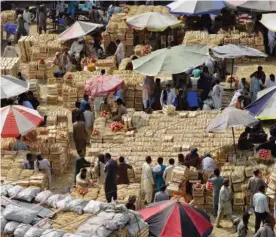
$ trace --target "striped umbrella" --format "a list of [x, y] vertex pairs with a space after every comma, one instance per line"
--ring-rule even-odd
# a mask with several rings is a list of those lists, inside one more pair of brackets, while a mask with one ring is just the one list
[[12, 137], [16, 137], [21, 134], [24, 135], [37, 127], [43, 120], [43, 119], [36, 110], [31, 109], [20, 105], [9, 105], [11, 106], [7, 106], [0, 109], [1, 125], [1, 137], [3, 138]]
[[177, 201], [160, 201], [162, 202], [157, 202], [150, 205], [148, 207], [138, 211], [142, 216], [149, 226], [150, 236], [159, 237], [206, 237], [210, 235], [213, 229], [209, 216], [205, 213], [201, 211], [186, 203]]

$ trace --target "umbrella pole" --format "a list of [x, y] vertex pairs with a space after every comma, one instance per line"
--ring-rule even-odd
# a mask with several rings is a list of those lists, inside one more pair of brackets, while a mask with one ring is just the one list
[[237, 154], [236, 146], [235, 142], [235, 138], [234, 129], [232, 126], [232, 131], [233, 141], [235, 154]]
[[230, 89], [232, 89], [232, 79], [234, 67], [234, 59], [232, 59], [232, 63], [231, 74], [231, 80]]

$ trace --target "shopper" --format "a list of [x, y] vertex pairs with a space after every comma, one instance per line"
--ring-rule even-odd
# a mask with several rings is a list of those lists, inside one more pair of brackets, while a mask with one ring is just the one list
[[172, 179], [172, 173], [175, 166], [174, 163], [175, 165], [175, 161], [172, 157], [170, 160], [169, 158], [169, 166], [166, 167], [164, 172], [163, 174], [163, 178], [165, 182], [166, 185], [168, 185], [168, 184]]
[[118, 172], [117, 184], [119, 185], [120, 184], [129, 184], [128, 173], [128, 169], [132, 169], [132, 166], [126, 163], [124, 157], [120, 156], [122, 157], [119, 157]]
[[117, 173], [118, 169], [117, 162], [110, 157], [112, 156], [108, 153], [106, 153], [105, 156], [105, 164], [106, 162], [105, 169], [106, 178], [105, 181], [105, 193], [107, 202], [110, 203], [112, 200], [116, 202], [117, 200]]
[[28, 150], [29, 150], [28, 146], [21, 140], [21, 135], [19, 135], [16, 137], [16, 141], [12, 146], [12, 151]]
[[86, 104], [85, 107], [85, 111], [83, 113], [84, 118], [85, 122], [85, 126], [87, 135], [87, 144], [90, 144], [90, 140], [93, 128], [94, 120], [94, 116], [93, 112], [92, 112], [89, 104]]
[[154, 201], [155, 202], [170, 200], [170, 197], [167, 191], [166, 190], [166, 185], [165, 185], [161, 187], [160, 191], [155, 194]]
[[152, 161], [151, 157], [149, 156], [147, 156], [145, 160], [145, 162], [142, 167], [141, 184], [141, 188], [145, 193], [145, 199], [148, 204], [149, 204], [152, 202], [153, 194], [154, 181], [152, 173], [152, 170], [150, 165]]
[[4, 50], [3, 57], [14, 58], [14, 57], [18, 57], [18, 54], [16, 48], [13, 46], [12, 45], [10, 41], [7, 43], [7, 45]]
[[87, 135], [85, 124], [81, 119], [81, 118], [80, 114], [76, 116], [76, 121], [73, 125], [73, 137], [75, 144], [76, 151], [77, 150], [84, 150], [86, 149]]

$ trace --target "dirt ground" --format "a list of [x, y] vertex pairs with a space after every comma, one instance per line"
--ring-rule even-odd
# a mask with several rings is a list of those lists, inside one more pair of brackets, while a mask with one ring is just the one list
[[[65, 193], [68, 189], [72, 187], [74, 182], [74, 161], [76, 156], [76, 152], [72, 143], [71, 145], [70, 151], [71, 157], [67, 171], [63, 174], [54, 175], [52, 179], [53, 181], [53, 192]], [[211, 235], [213, 237], [235, 237], [236, 235], [233, 227], [230, 221], [224, 220], [221, 223], [222, 228], [215, 228], [215, 226]], [[46, 81], [42, 81], [40, 86], [41, 92], [41, 100], [42, 102], [40, 108], [39, 106], [39, 111], [42, 115], [47, 114], [48, 111], [58, 110], [63, 109], [67, 110], [69, 114], [70, 111], [66, 109], [61, 106], [49, 106], [44, 102], [45, 88]], [[254, 216], [251, 216], [250, 220], [248, 236], [253, 236], [254, 230], [254, 224], [255, 220]], [[25, 78], [29, 78], [27, 76], [28, 64], [21, 64], [21, 69], [20, 69], [22, 73]], [[235, 65], [234, 72], [244, 71], [244, 65]], [[36, 25], [32, 25], [30, 29], [31, 35], [36, 35], [37, 33]], [[7, 44], [3, 40], [1, 44], [2, 46], [2, 52], [3, 52], [5, 44]], [[215, 221], [211, 213], [209, 212], [213, 225]], [[271, 65], [271, 62], [267, 63]], [[72, 129], [71, 125], [69, 129]], [[18, 49], [18, 44], [17, 47]]]

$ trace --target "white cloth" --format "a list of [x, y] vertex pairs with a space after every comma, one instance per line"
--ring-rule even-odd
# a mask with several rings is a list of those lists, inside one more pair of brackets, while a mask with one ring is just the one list
[[208, 171], [214, 171], [215, 167], [215, 162], [213, 158], [212, 160], [212, 158], [208, 156], [206, 157], [202, 160], [202, 169]]
[[31, 15], [29, 11], [28, 12], [24, 11], [23, 13], [24, 27], [27, 32], [28, 35], [29, 33], [31, 21]]
[[[51, 168], [50, 163], [48, 159], [43, 159], [39, 161], [37, 159], [34, 163], [34, 170], [37, 171], [44, 171], [48, 176], [48, 180], [49, 190], [51, 187]], [[39, 167], [38, 165], [39, 162]]]
[[276, 78], [274, 82], [270, 79], [269, 78], [266, 82], [266, 87], [269, 88], [275, 86], [276, 86]]
[[267, 198], [263, 193], [259, 192], [255, 194], [254, 193], [253, 200], [253, 204], [255, 212], [259, 213], [263, 213], [265, 212], [269, 213], [270, 212], [269, 209]]
[[[176, 96], [174, 90], [175, 89], [170, 89], [169, 93], [168, 91], [167, 94], [167, 98], [166, 105], [173, 105], [173, 103], [175, 100]], [[160, 103], [162, 107], [164, 105], [164, 101], [163, 96], [164, 98], [164, 90], [162, 90], [160, 98]]]
[[275, 37], [275, 32], [273, 32], [270, 30], [268, 30], [268, 45], [270, 50], [270, 54], [273, 54], [273, 52], [275, 45], [275, 41], [276, 35]]
[[14, 57], [18, 57], [18, 54], [15, 47], [13, 46], [6, 46], [4, 50], [3, 57], [9, 57], [13, 58]]
[[204, 65], [208, 67], [208, 69], [209, 73], [214, 74], [215, 68], [214, 64], [215, 66], [215, 62], [210, 56], [204, 63]]
[[[70, 59], [69, 55], [66, 56], [62, 55], [61, 59], [61, 63], [65, 68], [65, 69], [67, 72], [72, 70], [73, 65], [72, 64], [70, 60]], [[64, 58], [65, 57], [68, 59], [66, 60], [67, 62], [65, 65]]]
[[94, 116], [93, 112], [88, 110], [84, 111], [83, 113], [85, 121], [85, 125], [86, 129], [91, 129], [93, 128]]
[[241, 92], [240, 91], [236, 91], [233, 97], [232, 98], [230, 103], [229, 106], [235, 106], [239, 96], [241, 96]]
[[80, 52], [81, 53], [84, 47], [84, 44], [82, 43], [80, 44], [79, 42], [82, 40], [80, 39], [78, 40], [73, 42], [70, 49], [69, 54], [71, 55], [75, 55], [75, 56], [77, 60], [80, 56]]
[[222, 104], [222, 100], [223, 92], [224, 91], [222, 85], [221, 87], [218, 83], [218, 85], [215, 85], [213, 88], [212, 93], [212, 97], [214, 104], [214, 109], [218, 109], [217, 110], [221, 108]]
[[151, 203], [153, 194], [153, 190], [154, 180], [153, 178], [151, 166], [147, 163], [145, 162], [142, 167], [141, 184], [141, 189], [145, 191], [146, 195], [145, 196], [146, 201], [149, 203]]
[[125, 48], [122, 42], [120, 42], [119, 45], [118, 44], [115, 54], [113, 55], [117, 57], [116, 58], [117, 64], [120, 64], [121, 62], [125, 57]]
[[219, 212], [224, 211], [222, 212], [226, 215], [232, 215], [232, 211], [230, 199], [230, 193], [229, 188], [223, 185], [220, 190], [219, 196], [218, 211]]
[[172, 177], [172, 173], [175, 166], [174, 165], [170, 165], [166, 167], [164, 172], [163, 174], [163, 178], [165, 182], [166, 185], [171, 181]]

